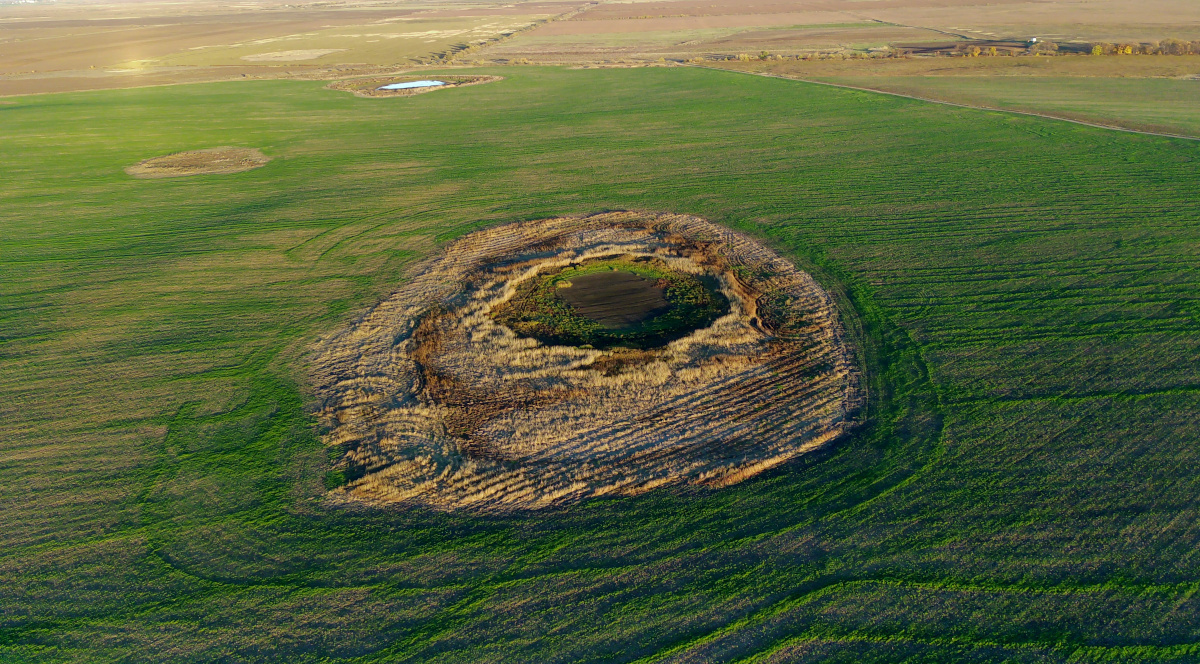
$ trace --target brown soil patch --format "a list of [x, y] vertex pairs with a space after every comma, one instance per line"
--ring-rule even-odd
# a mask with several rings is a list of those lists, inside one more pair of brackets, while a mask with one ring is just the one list
[[[457, 75], [421, 74], [419, 75], [403, 75], [381, 76], [337, 81], [327, 86], [331, 89], [351, 92], [357, 96], [373, 98], [396, 97], [404, 97], [443, 89], [488, 83], [500, 80], [504, 77], [484, 75]], [[443, 81], [445, 85], [428, 87], [390, 90], [377, 89], [386, 85], [428, 79]]]
[[250, 9], [241, 10], [211, 3], [188, 2], [185, 8], [179, 3], [130, 2], [101, 7], [96, 3], [41, 3], [32, 7], [40, 16], [31, 20], [9, 20], [23, 8], [0, 6], [0, 20], [8, 37], [0, 54], [0, 72], [41, 72], [104, 69], [126, 63], [132, 58], [153, 59], [194, 49], [291, 36], [333, 27], [367, 25], [380, 20], [411, 17], [418, 9], [384, 7], [378, 8], [280, 7], [265, 11]]
[[271, 159], [258, 150], [250, 148], [218, 147], [204, 150], [181, 152], [148, 159], [126, 168], [126, 173], [137, 178], [161, 178], [182, 177], [209, 174], [222, 174], [242, 172], [264, 166]]
[[[670, 485], [691, 484], [718, 487], [738, 482], [830, 443], [853, 425], [862, 397], [858, 372], [831, 298], [812, 278], [753, 240], [693, 216], [625, 212], [524, 222], [473, 233], [451, 244], [444, 254], [420, 266], [405, 287], [322, 345], [316, 359], [315, 388], [323, 403], [320, 414], [329, 432], [324, 441], [343, 453], [338, 465], [354, 480], [328, 494], [333, 502], [367, 504], [414, 503], [445, 509], [497, 511], [539, 508], [604, 495], [631, 495]], [[517, 335], [489, 313], [513, 297], [521, 284], [540, 275], [612, 256], [654, 258], [675, 269], [715, 280], [730, 303], [729, 313], [664, 347], [646, 351], [551, 345]], [[633, 286], [644, 296], [646, 286], [618, 276], [587, 288], [607, 315], [616, 307], [606, 295]]]
[[558, 21], [544, 24], [530, 32], [531, 36], [571, 36], [613, 33], [626, 34], [632, 32], [662, 32], [730, 28], [745, 28], [853, 22], [855, 18], [852, 14], [837, 12], [791, 12], [793, 13], [734, 15], [647, 18], [634, 20], [597, 20], [586, 13], [581, 15], [585, 20]]
[[[845, 0], [673, 0], [668, 2], [624, 2], [603, 4], [589, 10], [574, 20], [637, 19], [672, 17], [697, 17], [739, 15], [766, 15], [805, 11], [812, 12], [865, 12], [865, 8], [853, 6], [848, 10]], [[889, 8], [935, 7], [944, 10], [950, 5], [960, 5], [969, 8], [976, 3], [968, 1], [956, 0], [873, 0], [870, 5], [871, 10], [878, 7]], [[994, 4], [1003, 5], [1026, 4], [1029, 0], [981, 0], [978, 4]]]

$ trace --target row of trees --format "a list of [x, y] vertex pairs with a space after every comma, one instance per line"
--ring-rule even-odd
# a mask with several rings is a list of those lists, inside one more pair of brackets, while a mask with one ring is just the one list
[[963, 44], [956, 47], [953, 52], [968, 57], [1007, 55], [1015, 55], [1020, 53], [1054, 55], [1064, 51], [1090, 53], [1094, 55], [1117, 55], [1154, 54], [1177, 55], [1200, 54], [1200, 41], [1190, 41], [1175, 39], [1165, 39], [1157, 42], [1143, 43], [1094, 43], [1087, 47], [1083, 48], [1076, 44], [1061, 47], [1053, 41], [1032, 41], [1024, 49], [1002, 46], [999, 50], [994, 46], [983, 44]]
[[972, 57], [978, 57], [982, 55], [992, 56], [996, 56], [1000, 54], [996, 47], [992, 46], [985, 49], [975, 45], [971, 45], [962, 51], [965, 56]]
[[1092, 44], [1091, 54], [1096, 55], [1121, 55], [1144, 54], [1184, 55], [1193, 54], [1200, 54], [1200, 41], [1189, 41], [1177, 39], [1165, 39], [1158, 42], [1144, 43], [1123, 43], [1119, 44], [1103, 43]]

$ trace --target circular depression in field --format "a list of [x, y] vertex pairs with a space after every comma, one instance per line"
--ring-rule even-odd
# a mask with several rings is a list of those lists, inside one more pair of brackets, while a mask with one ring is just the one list
[[665, 486], [691, 484], [719, 487], [741, 481], [829, 443], [851, 426], [862, 398], [855, 364], [831, 297], [807, 274], [748, 237], [694, 216], [627, 212], [523, 222], [468, 234], [416, 269], [408, 283], [365, 316], [322, 344], [316, 377], [328, 443], [341, 453], [337, 466], [352, 480], [329, 493], [330, 501], [367, 504], [414, 503], [442, 509], [505, 510], [535, 509], [598, 496], [632, 495]]

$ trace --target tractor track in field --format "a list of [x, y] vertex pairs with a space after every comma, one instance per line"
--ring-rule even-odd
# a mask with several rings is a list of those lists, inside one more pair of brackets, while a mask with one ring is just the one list
[[856, 86], [785, 75], [762, 72], [751, 72], [700, 65], [687, 65], [705, 69], [730, 72], [813, 84], [849, 90], [879, 94], [954, 107], [1035, 117], [1064, 122], [1089, 127], [1142, 135], [1196, 141], [1200, 141], [1200, 137], [1187, 135], [1136, 129], [1114, 125], [1081, 120], [1052, 114], [954, 102], [867, 87]]

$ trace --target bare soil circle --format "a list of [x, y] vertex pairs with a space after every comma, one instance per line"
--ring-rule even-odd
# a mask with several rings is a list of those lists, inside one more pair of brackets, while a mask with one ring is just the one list
[[212, 174], [225, 174], [242, 172], [262, 167], [271, 159], [256, 148], [218, 147], [203, 150], [180, 152], [144, 160], [126, 168], [124, 172], [136, 178], [168, 178]]
[[[340, 453], [336, 467], [350, 481], [329, 491], [328, 501], [350, 504], [414, 504], [449, 510], [505, 511], [544, 508], [597, 496], [633, 495], [664, 486], [691, 484], [718, 487], [738, 482], [828, 444], [853, 426], [863, 399], [857, 366], [832, 299], [810, 276], [750, 238], [693, 216], [623, 212], [522, 222], [468, 234], [417, 268], [409, 282], [369, 313], [319, 345], [314, 377], [328, 444]], [[570, 331], [601, 329], [616, 333], [683, 321], [668, 337], [640, 346], [567, 343], [518, 331], [526, 321]]]

